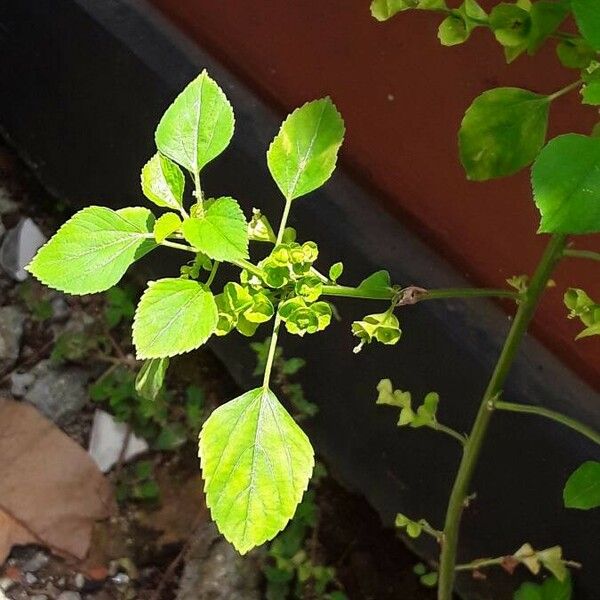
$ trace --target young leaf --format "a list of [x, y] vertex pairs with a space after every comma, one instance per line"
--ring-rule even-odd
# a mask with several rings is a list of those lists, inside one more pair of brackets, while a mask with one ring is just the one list
[[578, 26], [584, 37], [595, 50], [600, 50], [600, 0], [572, 0], [571, 6]]
[[154, 219], [149, 210], [140, 207], [126, 208], [116, 211], [104, 207], [90, 206], [78, 212], [63, 225], [58, 231], [39, 251], [27, 267], [28, 271], [47, 286], [71, 294], [79, 295], [103, 291], [110, 288], [118, 282], [132, 263], [156, 247], [155, 241], [145, 236], [153, 231]]
[[133, 340], [139, 359], [159, 358], [170, 357], [196, 349], [210, 337], [215, 330], [218, 318], [217, 307], [212, 293], [201, 284], [193, 280], [175, 279], [162, 279], [157, 281], [150, 282], [138, 305], [133, 326]]
[[547, 97], [523, 89], [506, 87], [489, 90], [477, 97], [465, 114], [459, 133], [460, 158], [470, 180], [480, 181], [510, 175], [529, 165], [533, 161], [544, 144], [547, 128], [549, 108], [549, 101]]
[[234, 116], [232, 108], [224, 93], [212, 78], [204, 71], [185, 88], [166, 111], [158, 124], [155, 135], [156, 144], [159, 151], [192, 173], [198, 174], [205, 165], [225, 150], [231, 140], [234, 129]]
[[156, 358], [154, 359], [146, 360], [137, 375], [135, 382], [135, 388], [138, 394], [144, 398], [154, 401], [157, 398], [163, 386], [164, 380], [169, 364], [169, 358]]
[[390, 290], [391, 286], [390, 274], [385, 270], [381, 270], [374, 273], [365, 279], [358, 285], [358, 289], [365, 292], [381, 292]]
[[527, 11], [514, 4], [504, 3], [500, 3], [494, 7], [490, 14], [489, 21], [490, 26], [497, 40], [502, 46], [509, 47], [515, 47], [524, 44], [527, 40], [531, 25], [530, 15]]
[[600, 507], [600, 462], [594, 461], [587, 461], [571, 474], [565, 486], [563, 493], [564, 504], [568, 508], [573, 508], [587, 510]]
[[324, 184], [330, 177], [335, 167], [338, 151], [342, 143], [345, 131], [344, 121], [329, 97], [307, 103], [290, 114], [283, 123], [277, 135], [271, 144], [267, 153], [267, 163], [272, 176], [286, 199], [291, 200], [307, 194]]
[[582, 95], [582, 103], [590, 105], [600, 105], [600, 81], [592, 81], [585, 84], [581, 91]]
[[159, 153], [156, 153], [143, 167], [141, 173], [141, 185], [144, 195], [158, 206], [179, 210], [182, 204], [185, 182], [183, 173], [177, 165], [167, 158]]
[[386, 21], [399, 12], [411, 9], [416, 9], [433, 10], [446, 8], [446, 4], [445, 0], [372, 0], [370, 7], [372, 16], [379, 21]]
[[523, 583], [514, 595], [513, 600], [571, 600], [572, 596], [572, 584], [569, 576], [562, 582], [554, 577], [550, 577], [541, 584], [537, 584], [530, 582]]
[[162, 215], [156, 220], [154, 227], [154, 236], [157, 243], [159, 244], [176, 231], [179, 230], [182, 224], [181, 220], [177, 214], [170, 212]]
[[195, 217], [187, 219], [183, 222], [183, 233], [186, 240], [197, 249], [215, 260], [224, 261], [231, 261], [248, 258], [248, 235], [247, 224], [242, 211], [237, 202], [233, 198], [223, 197], [215, 200], [208, 207], [203, 217], [199, 218]]
[[577, 134], [565, 134], [557, 137], [550, 141], [542, 151], [533, 165], [532, 174], [532, 183], [535, 202], [542, 216], [539, 232], [546, 233], [571, 233], [576, 234], [600, 232], [600, 139]]
[[555, 32], [564, 20], [569, 12], [569, 6], [568, 1], [558, 2], [547, 0], [539, 0], [532, 5], [530, 11], [531, 26], [528, 37], [527, 52], [531, 55], [535, 54], [540, 48], [549, 36]]
[[242, 554], [272, 538], [283, 529], [293, 515], [308, 484], [314, 465], [314, 454], [308, 439], [270, 390], [259, 388], [248, 392], [216, 409], [205, 423], [200, 434], [200, 459], [205, 482], [206, 500], [212, 516], [222, 534]]

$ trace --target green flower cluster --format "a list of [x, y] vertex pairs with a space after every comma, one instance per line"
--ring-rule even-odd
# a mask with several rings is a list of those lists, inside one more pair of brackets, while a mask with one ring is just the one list
[[372, 342], [374, 340], [387, 345], [393, 345], [398, 342], [402, 334], [397, 317], [393, 313], [393, 307], [391, 307], [386, 312], [368, 315], [361, 320], [352, 323], [352, 333], [359, 338], [361, 342], [353, 349], [354, 353], [360, 352], [365, 344]]

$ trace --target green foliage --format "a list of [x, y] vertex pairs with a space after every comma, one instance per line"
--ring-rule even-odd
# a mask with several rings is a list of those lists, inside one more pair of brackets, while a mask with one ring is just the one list
[[595, 50], [600, 50], [600, 0], [571, 0], [572, 9], [578, 26], [580, 30], [585, 38]]
[[139, 359], [160, 358], [170, 357], [196, 349], [204, 343], [215, 331], [218, 320], [218, 311], [213, 294], [203, 285], [192, 280], [174, 279], [164, 279], [150, 282], [137, 307], [133, 329], [133, 339]]
[[529, 54], [533, 54], [538, 51], [545, 41], [555, 32], [565, 19], [569, 12], [569, 4], [568, 0], [562, 1], [540, 0], [531, 5], [529, 13], [531, 23], [527, 43], [527, 50]]
[[145, 196], [159, 207], [167, 208], [175, 210], [179, 210], [183, 204], [183, 196], [185, 185], [184, 175], [178, 165], [159, 153], [156, 153], [146, 164], [143, 168], [141, 174], [141, 184], [142, 190]]
[[514, 595], [513, 600], [571, 600], [572, 596], [572, 584], [569, 576], [563, 582], [554, 577], [550, 577], [541, 584], [537, 584], [529, 582], [523, 583]]
[[600, 462], [594, 461], [587, 461], [580, 466], [577, 470], [573, 472], [567, 481], [563, 493], [564, 503], [567, 508], [572, 508], [586, 510], [600, 507]]
[[104, 318], [107, 326], [111, 329], [117, 326], [124, 321], [130, 321], [133, 317], [135, 313], [134, 293], [128, 286], [115, 286], [106, 291], [105, 296], [106, 301], [104, 311]]
[[577, 134], [566, 134], [555, 138], [549, 142], [537, 158], [532, 171], [532, 180], [535, 202], [542, 216], [539, 231], [546, 233], [570, 233], [575, 234], [600, 232], [600, 139]]
[[126, 208], [116, 211], [103, 207], [91, 206], [80, 211], [65, 223], [59, 230], [38, 252], [27, 268], [30, 273], [49, 287], [77, 295], [92, 293], [107, 290], [118, 282], [130, 265], [155, 247], [155, 242], [146, 235], [153, 232], [154, 218], [147, 209], [138, 207]]
[[144, 362], [135, 380], [135, 391], [142, 397], [152, 401], [157, 399], [163, 387], [165, 377], [169, 364], [169, 358], [154, 358], [144, 361]]
[[352, 331], [355, 336], [359, 338], [360, 342], [354, 349], [355, 354], [360, 352], [365, 344], [371, 343], [374, 340], [387, 345], [393, 345], [398, 342], [402, 334], [397, 317], [393, 313], [392, 307], [387, 312], [367, 315], [361, 320], [352, 322]]
[[565, 292], [564, 299], [565, 306], [570, 310], [569, 318], [579, 318], [586, 328], [578, 334], [576, 339], [579, 339], [595, 335], [600, 335], [600, 305], [592, 300], [584, 290], [574, 288], [570, 288]]
[[419, 578], [421, 584], [426, 587], [434, 587], [437, 585], [438, 577], [438, 573], [435, 571], [429, 571], [426, 566], [422, 563], [418, 563], [414, 566], [413, 571]]
[[220, 87], [203, 71], [197, 78], [187, 85], [167, 110], [160, 121], [155, 134], [156, 146], [161, 153], [197, 176], [204, 166], [224, 151], [232, 138], [234, 129], [234, 117], [232, 107]]
[[267, 153], [267, 163], [272, 176], [285, 198], [289, 201], [305, 195], [323, 185], [331, 176], [336, 164], [338, 151], [342, 143], [345, 131], [344, 123], [339, 113], [329, 98], [325, 98], [307, 103], [290, 114], [283, 123], [279, 132], [271, 144]]
[[234, 261], [248, 257], [248, 227], [242, 211], [235, 199], [223, 197], [210, 202], [205, 213], [198, 217], [192, 217], [183, 221], [183, 234], [186, 240], [197, 250], [216, 260], [223, 261]]
[[460, 158], [469, 179], [479, 181], [513, 174], [533, 162], [543, 145], [546, 137], [549, 109], [549, 98], [520, 88], [497, 88], [483, 93], [475, 100], [465, 114], [459, 133]]
[[120, 502], [131, 500], [143, 502], [154, 503], [158, 501], [160, 497], [160, 489], [154, 477], [154, 466], [152, 462], [144, 460], [135, 463], [126, 467], [125, 472], [118, 482], [116, 491], [117, 499]]
[[182, 222], [178, 215], [174, 213], [165, 213], [156, 220], [154, 227], [154, 237], [157, 243], [160, 244], [170, 236], [181, 229]]
[[242, 554], [274, 537], [292, 517], [306, 489], [314, 464], [313, 450], [308, 439], [270, 390], [258, 387], [216, 409], [204, 424], [200, 436], [200, 458], [204, 478], [207, 504], [220, 531]]
[[371, 3], [371, 13], [373, 17], [380, 21], [384, 21], [389, 19], [396, 14], [403, 11], [412, 9], [431, 10], [442, 10], [446, 8], [445, 0], [373, 0]]

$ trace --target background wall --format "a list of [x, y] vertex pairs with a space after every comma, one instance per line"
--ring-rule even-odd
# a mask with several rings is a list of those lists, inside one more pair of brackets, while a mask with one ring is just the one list
[[[456, 136], [463, 113], [474, 97], [487, 88], [506, 85], [527, 87], [540, 92], [551, 93], [573, 80], [576, 73], [560, 67], [550, 43], [537, 57], [522, 57], [507, 67], [501, 49], [487, 30], [476, 30], [467, 45], [443, 49], [436, 38], [438, 16], [418, 11], [402, 14], [387, 22], [378, 24], [369, 14], [369, 0], [295, 0], [289, 3], [278, 0], [223, 0], [216, 2], [192, 0], [152, 0], [168, 17], [282, 109], [289, 110], [310, 99], [330, 94], [346, 120], [347, 135], [343, 150], [344, 161], [352, 166], [356, 174], [378, 191], [383, 204], [450, 259], [476, 285], [502, 286], [510, 275], [531, 272], [545, 244], [544, 237], [535, 235], [539, 216], [531, 199], [528, 172], [502, 180], [483, 183], [467, 182], [458, 159]], [[561, 297], [566, 285], [583, 287], [593, 296], [600, 297], [600, 280], [596, 264], [571, 261], [556, 272], [557, 289], [547, 295], [534, 325], [537, 336], [596, 387], [600, 385], [600, 341], [597, 337], [574, 342], [579, 324], [567, 320]], [[593, 108], [582, 109], [574, 94], [552, 105], [549, 136], [569, 131], [588, 132], [599, 116]], [[598, 249], [591, 237], [577, 238], [577, 247]]]

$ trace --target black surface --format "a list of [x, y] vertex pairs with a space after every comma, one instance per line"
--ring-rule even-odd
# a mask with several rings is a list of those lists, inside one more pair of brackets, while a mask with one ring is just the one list
[[[0, 126], [52, 192], [81, 206], [92, 203], [120, 206], [143, 202], [138, 186], [140, 167], [153, 152], [153, 128], [175, 94], [205, 66], [224, 88], [236, 111], [236, 133], [231, 148], [207, 168], [202, 184], [207, 193], [238, 197], [247, 214], [257, 205], [276, 221], [283, 205], [265, 167], [264, 153], [281, 119], [207, 54], [184, 41], [142, 4], [121, 1], [3, 0], [0, 4]], [[396, 413], [374, 405], [376, 384], [380, 378], [390, 376], [399, 388], [410, 389], [418, 397], [431, 389], [441, 393], [440, 419], [460, 430], [467, 430], [509, 324], [506, 317], [489, 301], [431, 302], [402, 310], [403, 340], [396, 348], [369, 347], [357, 356], [351, 353], [350, 319], [378, 310], [378, 305], [341, 300], [337, 304], [344, 321], [333, 325], [326, 333], [301, 339], [284, 335], [286, 350], [308, 358], [302, 381], [308, 398], [319, 403], [320, 413], [307, 428], [317, 448], [345, 484], [361, 491], [389, 523], [397, 511], [428, 519], [435, 526], [441, 526], [447, 496], [460, 453], [454, 442], [430, 431], [396, 429]], [[510, 553], [527, 540], [540, 549], [560, 542], [569, 558], [584, 560], [586, 567], [577, 577], [577, 599], [599, 599], [600, 513], [567, 511], [561, 507], [561, 489], [567, 475], [584, 460], [599, 457], [598, 447], [566, 430], [532, 416], [499, 415], [494, 419], [473, 488], [478, 497], [464, 516], [461, 559]], [[290, 224], [320, 244], [322, 266], [341, 259], [347, 267], [342, 280], [352, 284], [382, 266], [388, 267], [395, 282], [435, 287], [467, 285], [450, 266], [379, 208], [375, 200], [339, 172], [323, 191], [297, 203]], [[512, 401], [537, 403], [561, 410], [600, 427], [599, 395], [589, 388], [532, 339], [526, 340], [505, 392]], [[212, 344], [240, 382], [247, 387], [255, 385], [250, 375], [254, 362], [246, 339], [233, 334]], [[475, 598], [509, 598], [503, 587], [474, 594], [487, 586], [463, 578], [461, 587]], [[146, 263], [155, 273], [177, 272], [174, 254], [153, 254]], [[425, 540], [417, 548], [423, 552], [433, 552]]]

